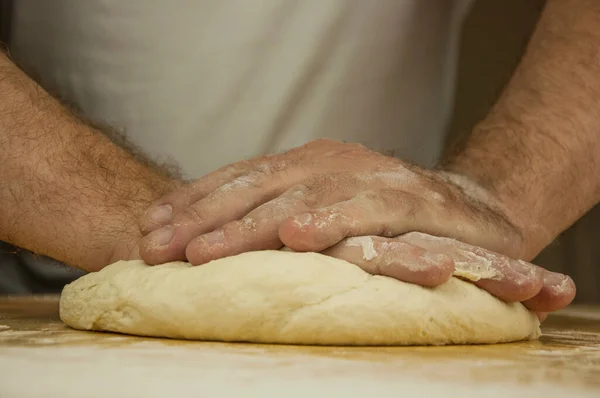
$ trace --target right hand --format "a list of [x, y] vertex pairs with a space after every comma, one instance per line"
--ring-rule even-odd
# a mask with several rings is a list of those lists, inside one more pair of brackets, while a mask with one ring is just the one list
[[447, 281], [452, 275], [468, 281], [506, 302], [520, 302], [529, 309], [536, 312], [542, 322], [548, 313], [566, 307], [575, 297], [576, 289], [575, 284], [569, 276], [549, 271], [541, 267], [451, 239], [433, 236], [417, 232], [412, 232], [392, 238], [373, 236], [348, 238], [322, 253], [356, 264], [364, 270], [375, 275], [382, 275], [425, 286], [435, 287]]

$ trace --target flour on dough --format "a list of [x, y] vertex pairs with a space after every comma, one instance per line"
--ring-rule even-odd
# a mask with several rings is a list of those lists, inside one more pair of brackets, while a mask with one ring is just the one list
[[519, 303], [505, 303], [470, 283], [454, 278], [437, 288], [426, 288], [381, 276], [372, 276], [353, 264], [316, 253], [300, 253], [277, 251], [259, 251], [246, 253], [194, 267], [187, 263], [177, 262], [156, 266], [149, 266], [140, 261], [120, 261], [97, 272], [86, 275], [65, 287], [60, 300], [60, 316], [65, 323], [77, 329], [110, 331], [138, 335], [200, 340], [329, 345], [428, 345], [506, 342], [540, 337], [538, 318]]

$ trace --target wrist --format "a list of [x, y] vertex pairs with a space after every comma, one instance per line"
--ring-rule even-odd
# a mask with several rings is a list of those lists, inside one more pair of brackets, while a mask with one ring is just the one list
[[97, 269], [108, 264], [114, 257], [133, 250], [140, 235], [138, 224], [140, 216], [149, 204], [177, 187], [178, 183], [167, 171], [131, 151], [113, 143], [107, 134], [86, 124], [44, 91], [13, 64], [6, 55], [0, 52], [0, 111], [3, 115], [0, 130], [0, 175], [4, 176], [0, 188], [0, 239], [35, 252], [87, 270]]
[[499, 161], [494, 155], [470, 147], [469, 153], [461, 152], [449, 159], [446, 159], [440, 169], [443, 176], [451, 183], [459, 187], [471, 197], [483, 203], [513, 226], [520, 236], [521, 240], [518, 252], [518, 258], [530, 261], [560, 233], [552, 224], [553, 219], [539, 217], [543, 204], [543, 194], [537, 193], [535, 185], [526, 183], [527, 176], [518, 172], [511, 163], [503, 159]]

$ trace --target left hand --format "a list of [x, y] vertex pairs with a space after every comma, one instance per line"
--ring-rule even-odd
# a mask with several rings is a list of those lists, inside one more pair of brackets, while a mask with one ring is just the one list
[[[425, 245], [397, 236], [413, 231], [451, 238], [520, 259], [527, 249], [520, 231], [494, 196], [477, 186], [462, 186], [452, 182], [443, 174], [410, 165], [398, 159], [379, 154], [359, 145], [318, 140], [280, 155], [267, 156], [236, 163], [216, 171], [162, 198], [142, 218], [142, 233], [147, 234], [140, 243], [140, 254], [146, 262], [153, 264], [186, 259], [194, 264], [202, 264], [212, 260], [254, 250], [279, 249], [284, 245], [294, 250], [321, 252], [328, 249], [335, 255], [335, 247], [347, 237], [373, 235], [378, 243], [400, 242], [415, 248], [411, 260], [436, 266], [419, 276], [407, 271], [404, 265], [398, 279], [430, 286], [441, 284], [451, 275], [454, 265], [451, 258]], [[531, 271], [524, 288], [513, 283], [506, 296], [512, 301], [524, 301], [536, 296], [542, 287], [542, 272]], [[549, 311], [557, 306], [546, 301], [539, 311]]]

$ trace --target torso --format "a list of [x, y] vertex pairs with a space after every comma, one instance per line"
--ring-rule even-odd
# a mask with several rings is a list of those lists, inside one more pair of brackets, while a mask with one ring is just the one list
[[227, 163], [265, 153], [291, 148], [316, 138], [328, 138], [363, 143], [374, 149], [383, 150], [422, 164], [431, 164], [439, 153], [451, 105], [452, 80], [460, 19], [470, 0], [383, 0], [373, 1], [351, 0], [228, 0], [177, 0], [167, 3], [156, 0], [57, 0], [41, 3], [36, 0], [16, 0], [11, 48], [16, 58], [40, 75], [44, 86], [57, 90], [63, 97], [79, 106], [88, 117], [126, 130], [131, 140], [152, 155], [176, 159], [189, 177], [197, 177]]

